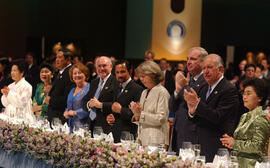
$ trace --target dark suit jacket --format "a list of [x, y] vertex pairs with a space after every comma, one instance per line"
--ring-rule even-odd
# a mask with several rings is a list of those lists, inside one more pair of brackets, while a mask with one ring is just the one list
[[47, 115], [48, 113], [48, 120], [50, 121], [55, 117], [59, 118], [63, 121], [62, 122], [66, 121], [66, 120], [63, 115], [64, 112], [67, 104], [67, 98], [70, 91], [75, 85], [74, 83], [70, 81], [69, 72], [69, 70], [71, 66], [68, 66], [61, 75], [59, 74], [58, 74], [53, 83], [52, 88], [49, 94], [50, 98]]
[[32, 97], [34, 97], [36, 88], [38, 83], [40, 83], [40, 78], [39, 67], [37, 65], [33, 64], [31, 68], [26, 70], [25, 75], [25, 80], [30, 83], [33, 89], [32, 90]]
[[165, 75], [165, 82], [164, 86], [171, 95], [173, 93], [175, 89], [175, 82], [174, 80], [172, 71], [170, 71], [166, 70]]
[[203, 74], [201, 74], [195, 83], [190, 82], [188, 86], [183, 88], [178, 94], [176, 98], [175, 97], [173, 93], [172, 95], [169, 102], [169, 107], [171, 112], [175, 113], [174, 124], [173, 124], [172, 145], [172, 150], [178, 153], [180, 148], [182, 147], [182, 143], [185, 142], [191, 142], [194, 144], [198, 143], [198, 137], [196, 131], [196, 122], [192, 120], [189, 119], [188, 114], [188, 109], [185, 101], [183, 97], [184, 89], [186, 89], [189, 87], [191, 87], [199, 94], [202, 88], [206, 86], [207, 84], [204, 79]]
[[239, 98], [238, 93], [236, 89], [230, 82], [223, 78], [214, 89], [209, 96], [207, 100], [205, 99], [208, 88], [208, 86], [201, 89], [201, 99], [198, 105], [194, 117], [190, 119], [196, 122], [199, 144], [201, 144], [201, 155], [206, 156], [206, 162], [212, 162], [215, 154], [217, 153], [218, 148], [223, 147], [219, 139], [221, 138], [223, 134], [227, 134], [232, 135], [238, 123], [236, 123], [239, 110]]
[[[107, 123], [106, 118], [107, 115], [111, 113], [112, 113], [111, 108], [111, 102], [113, 102], [114, 101], [118, 86], [118, 83], [115, 77], [111, 74], [104, 85], [100, 93], [98, 100], [103, 103], [103, 105], [102, 109], [96, 109], [96, 113], [97, 115], [95, 120], [94, 121], [90, 121], [90, 129], [92, 132], [93, 134], [93, 130], [94, 126], [101, 126], [103, 130], [103, 132], [107, 134], [110, 132], [111, 132], [111, 126]], [[83, 99], [82, 104], [83, 102], [83, 109], [86, 111], [88, 111], [87, 104], [90, 99], [93, 98], [98, 87], [100, 78], [98, 78], [91, 81], [90, 88], [88, 92]]]
[[113, 113], [113, 114], [115, 118], [115, 122], [112, 127], [112, 131], [114, 138], [114, 142], [116, 143], [120, 142], [120, 138], [122, 130], [123, 131], [127, 131], [131, 132], [134, 136], [134, 138], [137, 133], [137, 125], [132, 123], [131, 120], [133, 116], [133, 112], [129, 109], [129, 105], [131, 101], [138, 102], [139, 102], [141, 95], [141, 94], [144, 89], [144, 88], [139, 85], [132, 80], [131, 80], [124, 89], [120, 96], [119, 95], [118, 99], [116, 94], [115, 101], [118, 102], [120, 105], [121, 103], [122, 108], [120, 114], [116, 113]]

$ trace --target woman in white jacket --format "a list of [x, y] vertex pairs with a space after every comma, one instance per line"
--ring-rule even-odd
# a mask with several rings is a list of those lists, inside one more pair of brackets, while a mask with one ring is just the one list
[[1, 91], [3, 95], [2, 94], [1, 101], [5, 108], [5, 114], [9, 116], [9, 117], [13, 117], [24, 120], [24, 121], [28, 122], [32, 122], [34, 118], [33, 116], [32, 109], [32, 102], [31, 98], [32, 94], [32, 86], [24, 79], [25, 65], [23, 62], [14, 62], [12, 66], [11, 72], [11, 76], [14, 81], [14, 82], [9, 85], [8, 87], [4, 87]]

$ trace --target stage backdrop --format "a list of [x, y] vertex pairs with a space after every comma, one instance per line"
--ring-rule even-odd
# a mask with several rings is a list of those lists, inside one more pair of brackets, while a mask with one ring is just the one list
[[201, 22], [202, 4], [202, 0], [153, 0], [153, 12], [152, 35], [152, 49], [155, 53], [155, 59], [167, 58], [169, 60], [185, 60], [187, 55], [188, 49], [195, 46], [200, 46], [201, 32]]

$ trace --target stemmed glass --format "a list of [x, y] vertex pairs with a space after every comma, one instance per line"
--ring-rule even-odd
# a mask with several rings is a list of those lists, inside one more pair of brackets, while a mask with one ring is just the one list
[[179, 155], [180, 156], [181, 156], [184, 161], [187, 159], [193, 159], [195, 155], [195, 154], [192, 148], [192, 143], [190, 142], [183, 142], [182, 144], [182, 148], [180, 148]]
[[62, 124], [61, 120], [58, 118], [53, 118], [52, 121], [52, 125], [54, 130], [59, 130]]
[[228, 164], [229, 158], [229, 152], [227, 148], [219, 148], [217, 152], [218, 158], [219, 163], [223, 165], [221, 166], [226, 166]]
[[101, 134], [102, 136], [103, 130], [101, 126], [96, 126], [95, 128], [94, 126], [93, 135], [95, 139], [96, 139], [100, 138]]
[[193, 149], [195, 153], [195, 157], [196, 157], [200, 156], [201, 148], [200, 144], [194, 144], [193, 147]]

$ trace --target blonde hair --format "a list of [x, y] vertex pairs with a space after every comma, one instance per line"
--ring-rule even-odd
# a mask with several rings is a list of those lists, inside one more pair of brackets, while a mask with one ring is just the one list
[[158, 64], [153, 61], [145, 61], [139, 65], [136, 69], [136, 73], [139, 74], [144, 74], [151, 77], [154, 83], [158, 84], [164, 80], [164, 75], [160, 68]]

